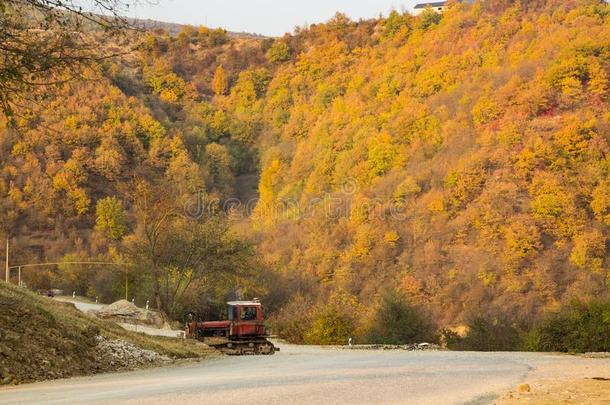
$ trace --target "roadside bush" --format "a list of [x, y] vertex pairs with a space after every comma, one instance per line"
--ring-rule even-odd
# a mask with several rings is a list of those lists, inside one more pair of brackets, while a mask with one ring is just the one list
[[499, 311], [493, 311], [488, 313], [471, 315], [467, 323], [468, 332], [462, 339], [455, 333], [444, 331], [443, 336], [448, 348], [454, 350], [485, 351], [511, 351], [520, 350], [522, 346], [522, 338], [523, 334], [520, 327], [504, 315]]
[[357, 328], [357, 322], [361, 320], [362, 316], [366, 312], [364, 307], [359, 303], [356, 297], [348, 293], [340, 291], [336, 291], [329, 296], [325, 303], [319, 305], [314, 308], [311, 314], [311, 322], [304, 336], [304, 341], [306, 344], [329, 345], [342, 345], [347, 344], [349, 337], [355, 337]]
[[272, 331], [284, 339], [291, 343], [298, 344], [303, 344], [305, 341], [305, 335], [310, 328], [312, 321], [310, 314], [311, 308], [311, 303], [304, 296], [297, 295], [270, 319], [270, 324]]
[[445, 347], [452, 349], [458, 349], [459, 346], [463, 338], [455, 331], [447, 328], [443, 328], [439, 331], [440, 339], [440, 343]]
[[576, 352], [605, 352], [610, 351], [610, 299], [594, 300], [587, 303], [579, 300], [574, 300], [555, 313], [548, 314], [534, 330], [528, 334], [524, 347], [526, 350], [537, 351]]
[[310, 329], [305, 333], [305, 344], [328, 345], [342, 345], [346, 344], [350, 336], [354, 335], [355, 327], [355, 323], [352, 317], [333, 305], [323, 309], [315, 314]]
[[421, 309], [414, 306], [409, 302], [405, 296], [393, 290], [386, 290], [382, 295], [378, 308], [374, 316], [372, 324], [368, 332], [367, 340], [372, 343], [395, 344], [401, 344], [423, 342], [437, 342], [436, 325], [423, 313]]

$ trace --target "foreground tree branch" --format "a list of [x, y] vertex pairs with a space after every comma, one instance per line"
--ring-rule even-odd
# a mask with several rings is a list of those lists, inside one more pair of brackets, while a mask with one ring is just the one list
[[127, 19], [121, 15], [136, 1], [112, 0], [6, 0], [0, 3], [0, 111], [11, 120], [17, 109], [17, 104], [27, 105], [37, 101], [42, 96], [38, 90], [35, 97], [30, 94], [33, 88], [60, 85], [81, 76], [84, 69], [93, 67], [109, 58], [131, 51], [131, 49], [122, 49], [118, 52], [104, 45], [111, 41], [118, 41], [130, 27]]

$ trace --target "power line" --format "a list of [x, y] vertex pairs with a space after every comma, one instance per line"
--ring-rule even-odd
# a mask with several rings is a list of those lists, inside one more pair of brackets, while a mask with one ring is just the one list
[[81, 262], [77, 261], [73, 262], [57, 262], [37, 263], [17, 265], [11, 266], [7, 268], [12, 269], [30, 267], [37, 267], [55, 265], [101, 265], [124, 266], [128, 266], [129, 264], [122, 263], [106, 262]]

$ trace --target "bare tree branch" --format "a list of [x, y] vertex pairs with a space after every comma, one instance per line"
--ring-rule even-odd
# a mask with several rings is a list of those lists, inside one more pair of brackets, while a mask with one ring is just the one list
[[133, 51], [129, 46], [119, 52], [113, 51], [105, 43], [122, 40], [127, 43], [125, 35], [128, 31], [134, 29], [122, 15], [137, 1], [119, 0], [5, 0], [0, 3], [0, 109], [10, 120], [14, 115], [18, 100], [27, 100], [31, 89], [38, 87], [54, 86], [82, 77], [83, 70], [99, 64], [109, 59]]

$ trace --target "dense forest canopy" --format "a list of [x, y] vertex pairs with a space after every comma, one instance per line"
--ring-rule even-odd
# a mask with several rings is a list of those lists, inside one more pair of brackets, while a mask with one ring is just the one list
[[[60, 286], [109, 300], [120, 297], [125, 275], [136, 283], [133, 292], [139, 301], [152, 299], [152, 290], [161, 291], [157, 305], [178, 318], [185, 310], [210, 311], [232, 296], [260, 294], [274, 314], [278, 329], [295, 341], [330, 343], [351, 334], [374, 336], [392, 305], [421, 307], [446, 327], [460, 324], [473, 312], [501, 307], [508, 318], [536, 317], [570, 299], [608, 296], [610, 284], [610, 109], [610, 5], [598, 0], [489, 0], [465, 4], [452, 1], [442, 15], [429, 10], [416, 17], [395, 11], [383, 18], [355, 22], [340, 13], [326, 23], [298, 29], [282, 38], [229, 37], [223, 29], [186, 27], [176, 36], [162, 31], [133, 33], [130, 40], [140, 48], [87, 73], [89, 80], [73, 81], [44, 94], [43, 101], [21, 112], [15, 126], [2, 122], [0, 141], [0, 231], [12, 237], [18, 259], [25, 262], [72, 258], [97, 258], [138, 264], [122, 270], [67, 266], [28, 274], [26, 281], [36, 287]], [[196, 266], [177, 246], [189, 246], [208, 266]]]

